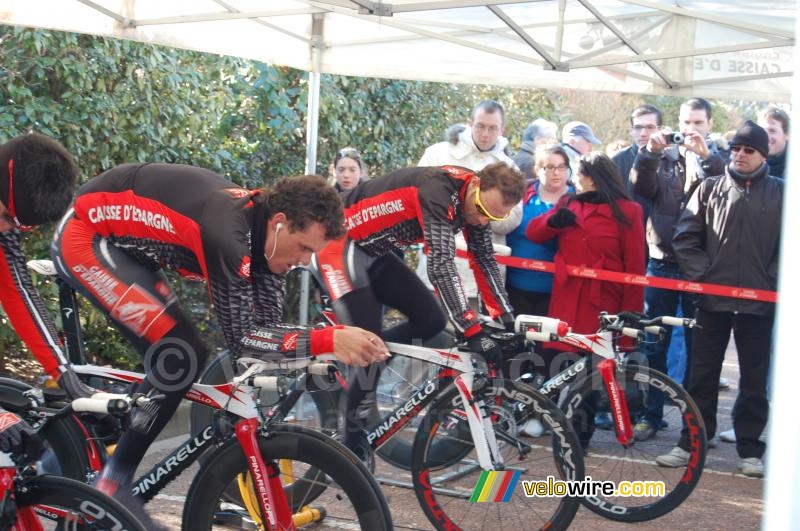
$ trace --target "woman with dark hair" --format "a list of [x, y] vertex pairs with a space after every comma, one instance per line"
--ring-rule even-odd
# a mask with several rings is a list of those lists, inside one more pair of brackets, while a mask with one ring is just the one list
[[334, 186], [338, 192], [349, 191], [366, 178], [366, 167], [362, 157], [357, 149], [351, 147], [347, 147], [338, 151], [334, 159], [333, 164], [335, 182]]
[[[579, 159], [577, 175], [574, 183], [578, 194], [564, 196], [554, 209], [530, 222], [526, 230], [526, 237], [537, 243], [543, 243], [557, 237], [558, 249], [554, 259], [556, 269], [548, 315], [566, 321], [576, 333], [592, 333], [598, 328], [598, 312], [642, 311], [644, 302], [644, 287], [636, 286], [567, 275], [567, 265], [645, 275], [645, 242], [641, 206], [630, 198], [615, 164], [604, 154], [595, 152], [584, 155]], [[583, 445], [587, 446], [594, 429], [593, 422], [582, 425], [574, 425]], [[586, 418], [594, 418], [594, 403], [586, 403]], [[545, 344], [544, 346], [567, 350], [563, 344]]]
[[629, 197], [615, 164], [603, 153], [589, 153], [580, 158], [575, 183], [578, 194], [563, 197], [552, 211], [531, 221], [526, 230], [526, 236], [535, 243], [543, 243], [557, 237], [559, 249], [555, 256], [556, 270], [549, 314], [568, 322], [578, 334], [596, 331], [599, 311], [617, 312], [623, 310], [642, 311], [644, 291], [642, 287], [568, 276], [566, 272], [566, 264], [644, 275], [644, 231], [641, 219], [641, 207]]
[[[541, 146], [536, 150], [533, 171], [537, 179], [528, 185], [523, 202], [523, 217], [520, 225], [507, 235], [507, 244], [511, 249], [511, 255], [516, 257], [546, 261], [552, 261], [557, 250], [557, 241], [553, 239], [538, 244], [527, 238], [525, 232], [530, 221], [550, 211], [564, 195], [575, 190], [570, 183], [571, 172], [568, 155], [560, 145], [551, 145]], [[554, 276], [550, 273], [513, 268], [509, 268], [506, 281], [507, 290], [516, 314], [547, 315]]]

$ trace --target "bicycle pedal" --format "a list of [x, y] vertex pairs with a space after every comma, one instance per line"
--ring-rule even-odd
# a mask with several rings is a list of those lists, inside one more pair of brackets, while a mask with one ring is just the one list
[[321, 507], [318, 508], [308, 505], [303, 507], [296, 513], [292, 516], [293, 522], [296, 527], [300, 527], [322, 521], [327, 515], [325, 508]]
[[232, 510], [218, 510], [213, 517], [214, 524], [222, 526], [228, 526], [239, 529], [246, 530], [256, 530], [260, 528], [255, 522], [248, 517], [242, 515], [240, 512]]

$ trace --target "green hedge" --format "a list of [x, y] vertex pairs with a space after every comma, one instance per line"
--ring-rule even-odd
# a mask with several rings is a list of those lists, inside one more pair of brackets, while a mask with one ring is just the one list
[[[307, 108], [307, 73], [241, 59], [79, 34], [0, 26], [0, 141], [33, 129], [58, 138], [74, 154], [84, 181], [118, 163], [153, 161], [192, 164], [209, 168], [244, 186], [258, 187], [280, 176], [303, 173], [305, 164], [305, 128]], [[440, 139], [448, 124], [464, 121], [472, 104], [485, 97], [519, 101], [520, 113], [509, 121], [519, 128], [533, 117], [552, 110], [552, 100], [543, 92], [404, 81], [378, 80], [324, 75], [321, 84], [319, 151], [319, 173], [324, 173], [336, 150], [349, 144], [362, 150], [373, 175], [416, 162], [427, 145]], [[131, 368], [139, 361], [102, 315], [83, 304], [88, 349], [101, 361]], [[211, 342], [221, 346], [204, 288], [175, 280], [181, 298]], [[52, 228], [42, 228], [26, 237], [28, 256], [47, 256]], [[9, 325], [0, 327], [0, 353], [19, 351], [21, 347]], [[38, 284], [55, 313], [55, 287], [38, 278]]]

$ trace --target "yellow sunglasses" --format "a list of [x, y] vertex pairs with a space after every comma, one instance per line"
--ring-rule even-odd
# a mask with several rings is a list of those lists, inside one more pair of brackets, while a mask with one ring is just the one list
[[479, 181], [476, 181], [475, 206], [477, 210], [480, 215], [485, 217], [491, 221], [502, 221], [507, 220], [511, 213], [510, 211], [501, 217], [496, 216], [490, 213], [481, 202], [480, 195]]

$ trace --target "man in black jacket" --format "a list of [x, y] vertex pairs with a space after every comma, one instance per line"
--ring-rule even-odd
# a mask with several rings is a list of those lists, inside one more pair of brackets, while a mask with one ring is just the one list
[[630, 127], [629, 131], [631, 136], [632, 142], [631, 146], [618, 152], [612, 157], [612, 161], [617, 165], [624, 182], [629, 191], [632, 191], [632, 186], [629, 179], [629, 175], [633, 167], [636, 157], [641, 149], [648, 144], [651, 134], [658, 132], [662, 127], [662, 114], [660, 110], [654, 106], [645, 104], [638, 106], [631, 112], [630, 119]]
[[[681, 215], [672, 244], [675, 255], [687, 280], [760, 290], [776, 290], [781, 226], [783, 180], [767, 174], [768, 138], [765, 130], [748, 120], [737, 132], [732, 142], [732, 160], [721, 177], [705, 179]], [[766, 444], [758, 439], [766, 424], [769, 410], [766, 389], [774, 315], [774, 303], [720, 296], [701, 295], [696, 318], [701, 328], [695, 329], [691, 360], [691, 380], [688, 390], [700, 408], [709, 438], [716, 434], [717, 386], [731, 329], [736, 343], [740, 370], [740, 389], [732, 415], [740, 460], [738, 466], [744, 475], [763, 478], [763, 455]], [[683, 466], [689, 458], [687, 433], [683, 433], [677, 448], [655, 460], [662, 466]]]
[[765, 129], [769, 137], [769, 153], [767, 158], [767, 162], [769, 167], [769, 174], [777, 177], [786, 178], [785, 172], [788, 150], [789, 116], [785, 111], [773, 105], [771, 105], [759, 113], [758, 121], [758, 125]]
[[[683, 279], [672, 246], [675, 224], [693, 192], [705, 177], [724, 173], [725, 163], [714, 143], [708, 142], [707, 137], [712, 125], [711, 107], [707, 100], [692, 98], [681, 106], [679, 118], [684, 139], [680, 145], [669, 144], [664, 130], [650, 133], [647, 143], [638, 153], [630, 173], [630, 180], [634, 193], [652, 202], [646, 230], [649, 257], [646, 275], [674, 279]], [[675, 315], [679, 307], [686, 317], [694, 316], [694, 297], [688, 293], [648, 287], [645, 292], [645, 312], [648, 316]], [[664, 395], [659, 393], [650, 402], [647, 410], [638, 421], [634, 429], [634, 436], [640, 441], [650, 439], [662, 425]], [[672, 331], [668, 329], [665, 340], [650, 337], [644, 348], [650, 367], [667, 373], [667, 351], [670, 344]], [[687, 370], [682, 380], [684, 386], [688, 385], [692, 334], [685, 334], [686, 350], [680, 354], [687, 357]]]
[[662, 126], [662, 112], [654, 106], [646, 104], [636, 107], [630, 114], [630, 127], [629, 131], [632, 139], [632, 144], [627, 148], [616, 153], [612, 158], [620, 172], [626, 187], [632, 194], [634, 198], [642, 207], [645, 224], [650, 212], [650, 200], [638, 195], [633, 192], [633, 187], [630, 181], [630, 174], [639, 151], [648, 144], [651, 134], [658, 132]]

